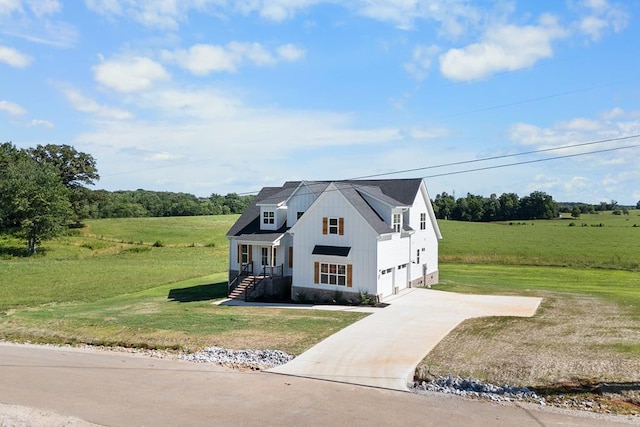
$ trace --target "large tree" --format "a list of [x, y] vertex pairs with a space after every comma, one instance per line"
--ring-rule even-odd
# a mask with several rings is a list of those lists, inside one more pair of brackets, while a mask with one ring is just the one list
[[62, 183], [56, 170], [50, 165], [38, 163], [23, 150], [18, 150], [12, 145], [7, 143], [0, 145], [0, 231], [8, 232], [26, 240], [29, 254], [34, 254], [38, 245], [41, 241], [55, 236], [64, 228], [71, 214], [71, 208], [68, 196], [68, 190]]
[[51, 144], [39, 145], [28, 150], [33, 159], [42, 164], [50, 165], [57, 173], [63, 185], [69, 189], [69, 199], [74, 214], [72, 219], [77, 223], [89, 216], [88, 207], [92, 194], [84, 185], [93, 185], [95, 181], [100, 179], [96, 165], [96, 161], [91, 155], [78, 151], [73, 147], [65, 144], [61, 145]]

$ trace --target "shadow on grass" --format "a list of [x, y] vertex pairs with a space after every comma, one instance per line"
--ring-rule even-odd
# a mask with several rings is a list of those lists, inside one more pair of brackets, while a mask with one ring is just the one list
[[38, 248], [35, 254], [30, 254], [26, 247], [12, 246], [0, 246], [0, 258], [22, 257], [26, 258], [32, 256], [45, 255], [46, 249], [42, 248]]
[[176, 302], [190, 302], [205, 301], [223, 298], [227, 296], [227, 282], [218, 282], [220, 283], [200, 285], [186, 288], [170, 289], [168, 296], [168, 300]]
[[529, 387], [542, 395], [561, 395], [568, 394], [591, 393], [601, 394], [610, 393], [619, 394], [625, 392], [635, 392], [640, 391], [640, 382], [594, 382], [587, 380], [574, 380], [541, 387]]

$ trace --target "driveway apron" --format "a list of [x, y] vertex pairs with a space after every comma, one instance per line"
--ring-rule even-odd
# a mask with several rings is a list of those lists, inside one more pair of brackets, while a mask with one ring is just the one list
[[267, 372], [405, 391], [417, 365], [442, 339], [462, 321], [470, 318], [490, 316], [510, 316], [527, 317], [534, 316], [542, 298], [502, 296], [468, 295], [426, 289], [410, 289], [387, 300], [390, 305], [355, 323], [322, 341], [288, 363], [272, 369]]

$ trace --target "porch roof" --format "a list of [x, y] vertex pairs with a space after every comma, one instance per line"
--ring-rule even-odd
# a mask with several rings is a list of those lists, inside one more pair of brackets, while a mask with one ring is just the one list
[[276, 244], [284, 235], [284, 233], [278, 232], [272, 232], [268, 233], [240, 234], [242, 235], [235, 236], [234, 240], [240, 242], [260, 243], [271, 244]]

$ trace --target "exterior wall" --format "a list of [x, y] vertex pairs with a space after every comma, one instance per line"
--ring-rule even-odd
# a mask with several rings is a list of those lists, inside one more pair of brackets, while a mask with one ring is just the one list
[[328, 303], [349, 304], [360, 304], [360, 293], [356, 291], [351, 291], [352, 288], [336, 287], [330, 290], [306, 287], [300, 287], [292, 286], [291, 291], [291, 296], [294, 301], [304, 302], [307, 301], [314, 303]]
[[[413, 286], [431, 284], [437, 283], [438, 277], [438, 250], [439, 240], [433, 225], [429, 210], [430, 201], [425, 197], [423, 192], [419, 191], [409, 212], [404, 215], [408, 218], [409, 224], [415, 231], [411, 238], [411, 258], [412, 262], [410, 270], [410, 279]], [[426, 213], [426, 230], [420, 230], [420, 213]], [[427, 281], [432, 283], [423, 283], [423, 267], [426, 263]], [[420, 257], [420, 263], [416, 263], [416, 252], [419, 248], [421, 252]]]
[[[347, 201], [339, 191], [327, 191], [322, 194], [314, 205], [308, 209], [293, 231], [294, 262], [293, 275], [293, 295], [302, 288], [309, 288], [317, 290], [351, 292], [366, 292], [372, 295], [376, 295], [377, 249], [376, 240], [377, 234]], [[346, 264], [352, 264], [352, 287], [314, 283], [314, 262], [326, 262]], [[322, 234], [322, 221], [323, 217], [344, 217], [344, 235]], [[315, 245], [340, 246], [346, 246], [351, 247], [350, 254], [346, 257], [312, 255]]]
[[[406, 273], [400, 274], [398, 270], [398, 266], [407, 263], [410, 255], [410, 239], [407, 237], [402, 238], [400, 233], [392, 233], [390, 239], [378, 241], [377, 265], [378, 263], [377, 275], [378, 289], [377, 294], [386, 297], [394, 293], [394, 288], [403, 289], [407, 287]], [[382, 270], [392, 269], [391, 273], [382, 274]]]
[[317, 197], [306, 185], [302, 185], [290, 198], [287, 204], [288, 205], [287, 214], [287, 225], [290, 227], [294, 225], [297, 221], [297, 212], [306, 212], [315, 200]]

